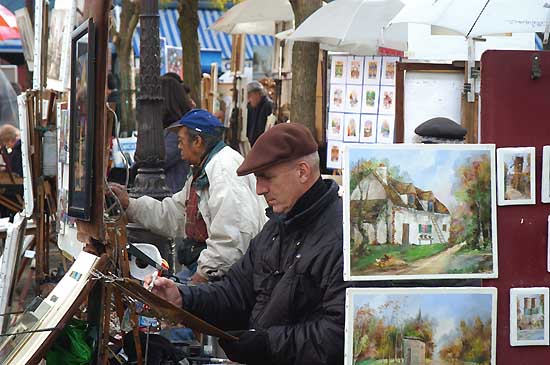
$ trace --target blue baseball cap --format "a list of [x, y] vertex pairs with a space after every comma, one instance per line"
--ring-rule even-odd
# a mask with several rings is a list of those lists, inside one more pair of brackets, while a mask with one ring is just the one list
[[169, 126], [167, 129], [172, 132], [177, 133], [177, 131], [180, 127], [184, 126], [197, 132], [202, 133], [209, 134], [213, 135], [217, 133], [216, 129], [224, 126], [214, 115], [207, 111], [202, 109], [193, 109], [188, 112], [178, 121]]

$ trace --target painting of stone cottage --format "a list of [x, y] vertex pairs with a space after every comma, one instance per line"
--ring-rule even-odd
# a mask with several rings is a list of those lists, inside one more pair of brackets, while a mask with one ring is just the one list
[[347, 148], [344, 173], [345, 197], [345, 243], [349, 253], [346, 262], [346, 279], [357, 280], [383, 280], [387, 279], [496, 277], [496, 205], [494, 145], [367, 145]]
[[496, 341], [496, 288], [356, 288], [347, 290], [346, 310], [345, 365], [496, 365], [495, 345]]

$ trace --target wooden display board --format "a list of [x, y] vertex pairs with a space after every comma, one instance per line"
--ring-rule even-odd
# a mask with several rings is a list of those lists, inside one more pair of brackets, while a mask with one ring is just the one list
[[468, 103], [463, 92], [464, 74], [464, 62], [456, 62], [452, 64], [419, 63], [411, 62], [397, 62], [396, 88], [395, 140], [399, 143], [411, 143], [411, 135], [414, 135], [414, 130], [418, 125], [431, 118], [439, 116], [449, 118], [460, 124], [469, 131], [466, 137], [467, 143], [477, 143], [478, 125], [478, 98], [475, 103]]
[[[498, 310], [497, 351], [499, 365], [536, 364], [543, 364], [548, 362], [549, 347], [511, 347], [509, 335], [510, 327], [510, 289], [517, 287], [549, 287], [550, 275], [547, 271], [547, 250], [548, 226], [547, 219], [550, 212], [550, 205], [542, 204], [540, 199], [542, 162], [542, 146], [550, 144], [549, 131], [550, 117], [548, 113], [550, 82], [550, 54], [542, 52], [522, 51], [487, 51], [482, 55], [481, 88], [481, 143], [495, 143], [498, 147], [536, 147], [536, 205], [503, 206], [498, 208], [499, 264], [500, 269], [498, 279], [482, 281], [484, 286], [497, 287], [499, 291]], [[540, 78], [533, 80], [531, 76], [534, 55], [539, 57]]]

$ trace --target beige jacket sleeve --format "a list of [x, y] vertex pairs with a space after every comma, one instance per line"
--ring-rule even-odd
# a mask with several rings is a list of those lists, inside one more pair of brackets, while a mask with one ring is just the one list
[[186, 210], [185, 205], [188, 188], [189, 180], [181, 191], [160, 201], [156, 199], [146, 196], [141, 197], [137, 199], [130, 198], [128, 207], [126, 212], [130, 220], [139, 224], [157, 234], [167, 237], [175, 238], [176, 237], [185, 237], [185, 223], [186, 219], [185, 214]]
[[201, 276], [210, 278], [223, 276], [235, 262], [241, 258], [248, 248], [251, 239], [258, 234], [267, 220], [265, 213], [266, 203], [264, 198], [255, 194], [255, 187], [256, 181], [253, 175], [241, 177], [237, 176], [236, 171], [243, 160], [242, 156], [229, 147], [225, 147], [211, 161], [205, 169], [210, 181], [210, 185], [207, 191], [201, 191], [199, 197], [199, 208], [207, 227], [209, 237], [206, 241], [207, 247], [201, 254], [199, 258], [197, 271]]

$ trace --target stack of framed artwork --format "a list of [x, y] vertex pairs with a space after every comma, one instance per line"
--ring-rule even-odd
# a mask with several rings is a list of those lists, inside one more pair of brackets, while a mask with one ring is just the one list
[[[352, 281], [378, 281], [377, 288], [348, 289], [346, 301], [346, 328], [345, 365], [382, 364], [496, 364], [496, 328], [497, 292], [495, 288], [466, 287], [433, 287], [433, 280], [455, 279], [454, 285], [462, 285], [460, 280], [494, 278], [498, 277], [496, 208], [497, 204], [495, 145], [375, 144], [371, 145], [346, 145], [344, 149], [344, 279]], [[395, 281], [414, 280], [413, 287], [400, 287]], [[476, 343], [475, 349], [462, 344]]]
[[[387, 364], [496, 364], [497, 288], [470, 287], [466, 279], [496, 279], [499, 274], [497, 228], [497, 206], [515, 206], [536, 204], [536, 175], [540, 165], [534, 147], [518, 147], [498, 148], [493, 144], [467, 144], [455, 145], [435, 144], [345, 145], [343, 160], [344, 202], [344, 280], [378, 282], [375, 288], [349, 289], [347, 293], [345, 365]], [[511, 346], [549, 345], [549, 289], [545, 287], [514, 287], [509, 290], [509, 342]], [[550, 181], [550, 146], [544, 146], [542, 155], [541, 202], [547, 201]], [[428, 287], [443, 279], [454, 279], [451, 286], [466, 287]], [[475, 351], [462, 344], [475, 342], [479, 345]], [[550, 236], [548, 236], [548, 269], [550, 273]], [[507, 257], [507, 269], [514, 267], [513, 258]], [[399, 288], [399, 281], [407, 280], [406, 286], [414, 286]], [[530, 218], [525, 217], [517, 222], [521, 225]]]
[[337, 169], [342, 168], [342, 152], [344, 144], [363, 143], [394, 143], [396, 62], [400, 59], [398, 57], [364, 56], [348, 56], [332, 55], [331, 61], [328, 110], [329, 108], [326, 134], [327, 138], [327, 168]]

